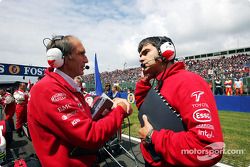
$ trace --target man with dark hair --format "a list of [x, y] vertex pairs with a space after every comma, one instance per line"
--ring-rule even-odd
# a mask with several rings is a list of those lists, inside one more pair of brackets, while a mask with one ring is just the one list
[[[40, 161], [41, 161], [42, 166], [47, 167], [57, 166], [64, 167], [78, 166], [91, 167], [96, 166], [96, 155], [99, 149], [120, 129], [124, 118], [133, 112], [131, 106], [125, 99], [114, 99], [114, 108], [104, 117], [96, 121], [92, 119], [90, 108], [84, 99], [82, 90], [74, 81], [75, 76], [83, 75], [86, 63], [88, 63], [88, 60], [84, 46], [79, 39], [73, 36], [57, 36], [52, 38], [46, 47], [47, 51], [48, 62], [51, 67], [46, 70], [44, 78], [34, 85], [30, 92], [31, 96], [28, 106], [28, 125], [33, 145]], [[75, 148], [81, 148], [81, 152], [77, 153]]]
[[223, 95], [222, 81], [221, 80], [219, 77], [216, 77], [215, 84], [215, 93], [214, 91], [215, 95]]
[[[148, 92], [152, 88], [151, 80], [157, 81], [156, 89], [158, 89], [161, 94], [176, 111], [181, 117], [186, 131], [177, 132], [167, 129], [155, 130], [147, 116], [143, 115], [144, 126], [140, 128], [139, 135], [142, 140], [141, 149], [145, 162], [145, 167], [156, 166], [160, 167], [171, 166], [211, 166], [218, 162], [222, 157], [223, 143], [223, 139], [218, 114], [214, 97], [205, 80], [196, 74], [185, 70], [184, 62], [173, 62], [176, 55], [175, 47], [171, 39], [166, 37], [149, 37], [141, 41], [138, 47], [138, 51], [140, 56], [139, 60], [140, 60], [144, 76], [136, 83], [135, 95], [137, 107], [140, 109]], [[153, 148], [158, 155], [162, 158], [155, 161], [149, 151], [149, 147]], [[203, 153], [212, 153], [210, 154], [199, 154], [203, 151]], [[220, 152], [214, 153], [215, 149]], [[198, 149], [198, 153], [194, 152]]]

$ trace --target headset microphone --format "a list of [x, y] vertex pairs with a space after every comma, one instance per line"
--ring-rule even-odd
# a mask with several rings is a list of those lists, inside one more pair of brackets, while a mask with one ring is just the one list
[[141, 67], [145, 69], [146, 67], [146, 65], [145, 64], [141, 64]]
[[145, 69], [146, 67], [146, 63], [147, 65], [150, 61], [160, 59], [158, 58], [162, 58], [159, 56], [157, 57], [156, 57], [150, 60], [145, 63], [141, 63], [141, 67]]
[[90, 67], [88, 65], [84, 65], [86, 66], [83, 68], [88, 70]]

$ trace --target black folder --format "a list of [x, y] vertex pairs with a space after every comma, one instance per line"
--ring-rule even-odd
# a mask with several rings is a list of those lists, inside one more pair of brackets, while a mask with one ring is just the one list
[[[163, 129], [168, 129], [172, 130], [176, 132], [183, 131], [185, 130], [181, 117], [159, 92], [159, 91], [153, 88], [151, 88], [147, 94], [147, 95], [144, 100], [144, 101], [139, 109], [139, 112], [138, 117], [140, 122], [143, 127], [144, 123], [142, 117], [144, 114], [148, 117], [148, 121], [150, 122], [154, 129], [158, 130]], [[148, 148], [151, 155], [154, 160], [157, 161], [161, 160], [161, 156], [157, 154], [154, 150], [152, 145], [149, 145]]]
[[101, 96], [95, 97], [93, 101], [93, 105], [91, 109], [92, 118], [93, 120], [97, 120], [101, 118], [103, 113], [106, 109], [110, 111], [113, 105], [113, 101], [110, 99], [109, 98], [106, 94], [103, 93]]

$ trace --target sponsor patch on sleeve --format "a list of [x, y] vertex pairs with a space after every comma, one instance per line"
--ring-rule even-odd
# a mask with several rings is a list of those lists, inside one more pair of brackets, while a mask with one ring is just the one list
[[64, 100], [66, 98], [66, 94], [64, 93], [58, 93], [54, 94], [51, 98], [51, 101], [54, 102], [56, 102]]
[[193, 115], [193, 119], [198, 122], [211, 122], [212, 119], [210, 110], [205, 108], [200, 108], [202, 109], [199, 109], [195, 111], [194, 111]]
[[195, 97], [195, 102], [199, 102], [201, 97], [202, 94], [203, 96], [204, 92], [202, 91], [196, 91], [192, 93], [191, 96], [191, 97]]

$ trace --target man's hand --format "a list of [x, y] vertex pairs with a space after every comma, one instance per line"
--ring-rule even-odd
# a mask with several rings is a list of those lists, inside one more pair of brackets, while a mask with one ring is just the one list
[[149, 123], [146, 115], [144, 115], [142, 116], [144, 123], [144, 127], [140, 128], [139, 131], [139, 136], [142, 140], [146, 140], [145, 139], [147, 135], [153, 128], [151, 124]]
[[149, 81], [155, 77], [154, 75], [150, 73], [146, 73], [144, 69], [142, 68], [141, 74], [140, 75], [140, 79], [139, 77], [138, 82], [139, 80], [143, 80], [145, 82], [151, 82]]
[[126, 110], [127, 116], [131, 115], [133, 111], [132, 108], [131, 104], [125, 99], [119, 98], [114, 98], [113, 101], [114, 104], [113, 105], [114, 108], [118, 106], [121, 106], [124, 110], [125, 112]]

